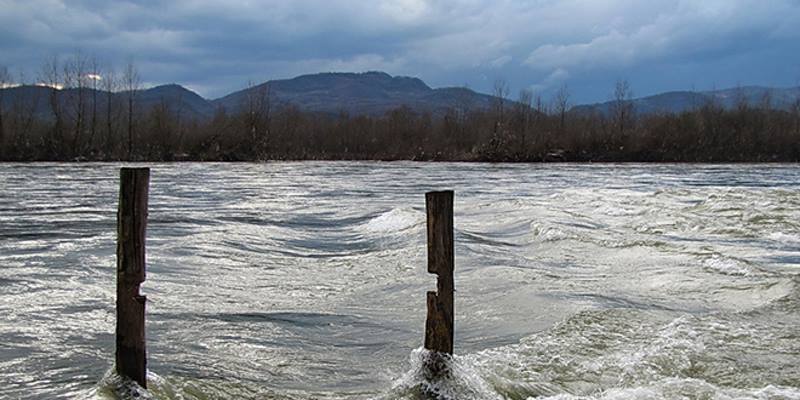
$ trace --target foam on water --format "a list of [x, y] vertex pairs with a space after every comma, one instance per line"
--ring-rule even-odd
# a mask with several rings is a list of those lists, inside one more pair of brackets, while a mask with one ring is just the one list
[[795, 233], [777, 232], [773, 232], [767, 235], [767, 237], [772, 240], [781, 244], [795, 246], [800, 246], [800, 234]]
[[390, 233], [402, 231], [423, 224], [425, 216], [422, 212], [406, 207], [394, 208], [379, 215], [364, 223], [360, 228], [365, 231], [371, 233]]
[[[101, 400], [105, 399], [134, 400], [152, 400], [156, 398], [150, 391], [141, 387], [134, 381], [119, 375], [115, 372], [115, 368], [111, 367], [106, 373], [97, 385], [81, 397], [86, 400], [94, 399]], [[162, 387], [166, 386], [165, 381], [159, 376], [149, 371], [147, 373], [147, 382], [151, 387]]]
[[448, 372], [446, 377], [430, 379], [425, 369], [425, 365], [432, 356], [430, 352], [422, 348], [417, 348], [410, 354], [410, 362], [411, 368], [406, 374], [396, 381], [388, 393], [384, 395], [381, 399], [406, 399], [431, 398], [442, 400], [471, 399], [480, 399], [493, 400], [502, 398], [482, 376], [476, 367], [469, 358], [457, 356], [447, 357], [442, 360], [444, 367]]
[[555, 242], [580, 238], [577, 234], [564, 227], [560, 227], [553, 224], [550, 224], [535, 222], [531, 223], [531, 235], [534, 241]]
[[709, 258], [704, 259], [702, 263], [705, 268], [711, 271], [727, 275], [738, 276], [748, 276], [754, 273], [754, 268], [745, 261], [729, 257], [726, 257], [718, 255], [714, 255]]
[[[765, 384], [762, 379], [763, 368], [774, 367], [750, 361], [758, 352], [780, 354], [798, 350], [800, 344], [790, 338], [778, 339], [791, 332], [787, 326], [778, 332], [764, 332], [763, 327], [711, 317], [700, 318], [686, 315], [656, 324], [646, 322], [647, 313], [632, 313], [625, 311], [585, 312], [562, 322], [550, 330], [525, 338], [520, 344], [486, 350], [453, 359], [456, 373], [450, 386], [437, 382], [438, 387], [455, 387], [463, 389], [454, 397], [462, 399], [514, 399], [537, 398], [559, 399], [674, 398], [783, 398], [794, 399], [800, 396], [799, 377], [800, 367], [791, 364], [790, 357], [774, 360], [789, 370], [781, 372], [780, 384]], [[417, 387], [421, 373], [413, 371], [400, 381], [403, 388]], [[771, 348], [748, 350], [762, 340], [772, 341]], [[747, 350], [739, 354], [729, 352], [738, 348]]]
[[679, 399], [704, 399], [727, 400], [795, 400], [800, 399], [800, 391], [796, 388], [769, 385], [761, 388], [738, 389], [722, 388], [701, 380], [691, 379], [669, 378], [646, 386], [606, 389], [597, 394], [587, 395], [559, 394], [554, 396], [540, 397], [530, 397], [529, 400], [535, 399], [546, 400], [627, 400], [631, 399], [644, 400]]

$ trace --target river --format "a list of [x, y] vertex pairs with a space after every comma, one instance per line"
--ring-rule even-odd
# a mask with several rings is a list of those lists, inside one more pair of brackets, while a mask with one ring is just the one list
[[419, 392], [426, 291], [435, 289], [435, 276], [426, 272], [425, 191], [447, 189], [455, 190], [456, 310], [455, 355], [452, 378], [435, 389], [454, 399], [800, 399], [800, 168], [796, 165], [730, 165], [498, 164], [339, 162], [226, 163], [156, 164], [152, 166], [147, 244], [147, 327], [149, 392], [114, 377], [115, 227], [120, 164], [0, 163], [0, 398], [29, 399], [144, 397], [163, 399], [416, 399]]

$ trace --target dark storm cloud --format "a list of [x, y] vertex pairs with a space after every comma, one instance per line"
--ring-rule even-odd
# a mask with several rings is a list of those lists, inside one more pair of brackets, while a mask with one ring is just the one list
[[249, 80], [260, 81], [322, 71], [384, 70], [390, 73], [418, 76], [435, 86], [467, 85], [488, 92], [497, 78], [507, 80], [513, 91], [528, 87], [547, 95], [560, 85], [569, 85], [575, 101], [604, 100], [617, 79], [629, 78], [638, 95], [664, 90], [747, 84], [792, 85], [800, 78], [800, 63], [796, 43], [799, 38], [800, 3], [794, 0], [755, 1], [747, 0], [653, 0], [562, 1], [546, 0], [379, 0], [363, 2], [341, 0], [269, 1], [218, 1], [198, 0], [156, 1], [40, 0], [18, 1], [0, 0], [0, 63], [33, 76], [45, 58], [56, 54], [66, 57], [78, 51], [118, 66], [133, 58], [148, 84], [180, 82], [211, 98], [240, 88]]

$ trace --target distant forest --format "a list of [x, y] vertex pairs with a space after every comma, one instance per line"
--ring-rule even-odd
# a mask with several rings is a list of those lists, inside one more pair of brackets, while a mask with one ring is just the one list
[[[584, 161], [685, 162], [800, 161], [800, 100], [787, 110], [773, 107], [767, 95], [758, 106], [743, 100], [727, 108], [712, 100], [683, 113], [638, 114], [633, 104], [631, 91], [626, 81], [617, 82], [609, 112], [572, 112], [566, 86], [551, 99], [544, 99], [524, 90], [512, 102], [506, 84], [496, 83], [492, 105], [473, 109], [467, 104], [454, 106], [442, 112], [419, 112], [403, 106], [377, 116], [306, 112], [291, 104], [275, 104], [268, 85], [253, 86], [237, 109], [218, 108], [212, 118], [198, 118], [166, 101], [147, 107], [140, 106], [141, 81], [133, 63], [117, 74], [106, 70], [102, 79], [95, 61], [77, 57], [60, 64], [56, 58], [44, 64], [38, 84], [47, 86], [46, 96], [18, 96], [2, 99], [12, 81], [7, 69], [0, 67], [0, 121], [0, 161], [106, 161], [125, 160], [150, 161], [359, 160], [489, 161], [496, 162]], [[36, 111], [46, 104], [47, 115]]]

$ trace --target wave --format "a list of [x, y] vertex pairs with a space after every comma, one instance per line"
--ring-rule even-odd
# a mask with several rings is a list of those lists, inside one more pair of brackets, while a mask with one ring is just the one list
[[425, 224], [425, 215], [421, 212], [405, 206], [400, 208], [394, 208], [379, 215], [365, 222], [359, 227], [363, 232], [372, 233], [386, 233], [403, 231]]
[[531, 225], [531, 235], [534, 241], [549, 242], [553, 242], [578, 239], [579, 235], [571, 231], [552, 224], [533, 222]]
[[[153, 400], [157, 398], [151, 392], [137, 384], [134, 380], [118, 375], [113, 367], [106, 372], [106, 373], [99, 383], [89, 391], [80, 397], [85, 400], [99, 399], [140, 400]], [[165, 380], [150, 371], [147, 371], [147, 381], [149, 386], [166, 386]]]
[[780, 399], [795, 400], [800, 399], [800, 390], [791, 387], [770, 385], [759, 388], [738, 389], [734, 388], [723, 388], [702, 380], [687, 378], [668, 378], [651, 384], [639, 386], [614, 388], [607, 389], [597, 394], [587, 395], [559, 394], [554, 396], [538, 397], [539, 400], [611, 400], [634, 399], [647, 400], [699, 398], [718, 399], [734, 399], [749, 400]]
[[[418, 348], [411, 352], [410, 359], [411, 369], [399, 379], [395, 383], [388, 393], [378, 399], [384, 400], [395, 399], [434, 399], [441, 400], [492, 399], [503, 400], [502, 396], [494, 390], [491, 384], [484, 379], [478, 368], [465, 357], [455, 356], [438, 356], [423, 348]], [[441, 377], [431, 378], [426, 368], [432, 361], [434, 357], [448, 373]]]
[[800, 246], [800, 233], [773, 232], [769, 234], [768, 233], [767, 238], [780, 244], [788, 246]]
[[[520, 343], [444, 359], [450, 374], [444, 378], [430, 379], [424, 367], [432, 355], [424, 349], [413, 350], [410, 359], [411, 367], [381, 399], [440, 399], [444, 400], [545, 399], [672, 399], [683, 398], [800, 399], [800, 389], [787, 384], [795, 381], [798, 368], [790, 357], [776, 357], [765, 363], [751, 363], [755, 355], [790, 352], [797, 348], [790, 334], [793, 329], [789, 323], [782, 332], [765, 332], [762, 325], [742, 323], [739, 317], [682, 315], [659, 322], [646, 322], [652, 312], [628, 310], [581, 311], [548, 330], [522, 339]], [[772, 379], [765, 381], [761, 371], [780, 367], [781, 372]], [[773, 346], [765, 348], [759, 344], [767, 338]]]

